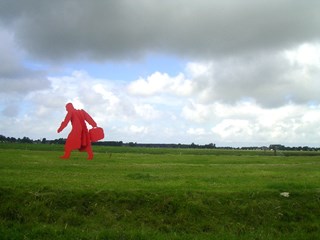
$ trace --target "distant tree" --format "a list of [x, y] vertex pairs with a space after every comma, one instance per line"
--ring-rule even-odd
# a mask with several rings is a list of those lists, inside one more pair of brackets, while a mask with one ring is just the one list
[[210, 148], [208, 149], [215, 148], [216, 148], [216, 145], [212, 143], [208, 144], [203, 146], [206, 148]]
[[26, 137], [22, 137], [24, 138], [21, 140], [21, 143], [32, 143], [33, 142], [30, 138]]
[[4, 135], [0, 135], [0, 140], [1, 142], [5, 142], [7, 139]]
[[135, 143], [133, 142], [129, 142], [129, 146], [132, 147], [136, 146], [137, 145], [136, 141]]

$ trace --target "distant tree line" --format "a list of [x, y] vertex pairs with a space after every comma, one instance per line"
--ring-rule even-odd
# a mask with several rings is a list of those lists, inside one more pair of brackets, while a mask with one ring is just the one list
[[284, 151], [288, 150], [295, 151], [316, 151], [320, 150], [320, 148], [318, 148], [306, 146], [290, 147], [278, 144], [273, 144], [269, 146], [270, 151], [271, 150], [278, 151], [276, 150]]
[[177, 144], [171, 143], [172, 144], [158, 143], [138, 143], [131, 142], [127, 143], [123, 143], [123, 146], [138, 147], [144, 147], [163, 148], [201, 148], [212, 149], [216, 148], [216, 145], [212, 143], [208, 144], [200, 145], [192, 143], [190, 144], [180, 144], [182, 143]]
[[53, 140], [47, 140], [46, 138], [35, 140], [28, 138], [30, 137], [17, 138], [11, 137], [7, 137], [3, 135], [0, 135], [0, 142], [15, 143], [31, 143], [40, 144], [38, 143], [45, 144], [64, 144], [66, 141], [66, 139], [61, 138]]
[[[125, 143], [121, 141], [101, 141], [92, 143], [93, 145], [102, 146], [117, 146], [122, 147], [120, 146], [139, 147], [146, 147], [167, 148], [205, 148], [209, 149], [212, 148], [216, 148], [216, 145], [212, 143], [208, 144], [200, 145], [192, 143], [190, 144], [169, 144], [155, 143], [157, 144], [149, 143], [141, 143], [133, 142]], [[27, 137], [19, 138], [10, 137], [6, 137], [2, 135], [0, 135], [0, 142], [17, 143], [25, 143], [46, 144], [65, 144], [66, 140], [67, 139], [61, 138], [53, 140], [47, 140], [46, 138], [35, 140], [33, 140]]]
[[[306, 146], [290, 147], [279, 144], [272, 144], [268, 146], [256, 147], [258, 146], [236, 148], [232, 147], [217, 147], [215, 143], [203, 144], [204, 145], [194, 143], [188, 144], [177, 144], [171, 143], [173, 144], [157, 143], [141, 143], [133, 142], [125, 143], [121, 141], [100, 141], [91, 144], [98, 146], [115, 146], [120, 147], [125, 146], [134, 147], [138, 147], [169, 148], [186, 148], [209, 149], [230, 149], [253, 150], [262, 150], [285, 151], [289, 150], [294, 151], [319, 151], [320, 148], [310, 147]], [[65, 144], [66, 140], [67, 139], [61, 138], [53, 140], [48, 140], [45, 138], [34, 140], [28, 137], [18, 138], [11, 137], [7, 137], [3, 135], [0, 135], [0, 142], [5, 143], [3, 142], [10, 143], [22, 143], [45, 144]]]

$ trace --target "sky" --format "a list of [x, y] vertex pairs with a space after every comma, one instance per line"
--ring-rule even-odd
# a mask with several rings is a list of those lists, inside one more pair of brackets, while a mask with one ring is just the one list
[[0, 0], [0, 134], [9, 137], [39, 139], [49, 139], [66, 138], [70, 130], [70, 126], [58, 135], [57, 130], [66, 113], [65, 104], [71, 101], [76, 108], [86, 110], [105, 131], [105, 141], [116, 141], [146, 143], [160, 143], [205, 144], [214, 143], [218, 146], [268, 146], [272, 144], [282, 144], [288, 146], [320, 146], [320, 0], [301, 1], [297, 0], [199, 0], [195, 1], [175, 0], [27, 0]]

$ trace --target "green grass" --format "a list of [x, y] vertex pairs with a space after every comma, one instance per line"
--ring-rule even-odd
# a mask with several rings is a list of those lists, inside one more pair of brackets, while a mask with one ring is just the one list
[[[274, 157], [272, 152], [264, 151], [216, 150], [194, 149], [166, 149], [94, 146], [95, 156], [93, 161], [87, 161], [85, 153], [73, 152], [69, 161], [59, 159], [64, 147], [59, 145], [0, 144], [0, 239], [317, 239], [320, 232], [320, 157], [317, 152], [284, 152]], [[290, 197], [280, 196], [280, 192], [290, 192]]]

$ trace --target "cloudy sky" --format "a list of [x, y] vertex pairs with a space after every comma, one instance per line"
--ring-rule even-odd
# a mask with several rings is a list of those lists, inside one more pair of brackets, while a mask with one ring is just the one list
[[219, 146], [260, 146], [278, 143], [290, 146], [320, 146], [320, 0], [302, 0], [199, 0], [195, 1], [175, 0], [27, 0], [0, 0], [0, 134], [20, 138], [26, 136], [34, 139], [67, 137], [70, 127], [58, 135], [56, 131], [65, 115], [65, 104], [70, 101], [78, 108], [83, 108], [92, 115], [99, 125], [105, 129], [106, 136], [105, 140], [146, 143], [193, 143], [200, 144], [215, 143]]

